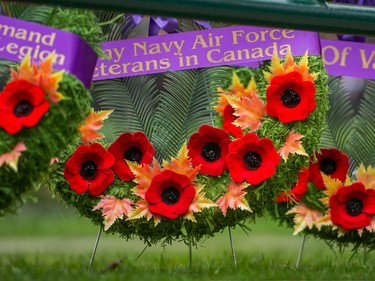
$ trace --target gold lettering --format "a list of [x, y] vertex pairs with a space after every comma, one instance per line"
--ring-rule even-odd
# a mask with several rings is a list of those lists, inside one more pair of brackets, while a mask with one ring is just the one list
[[280, 34], [278, 37], [276, 37], [275, 33], [281, 34], [280, 33], [280, 30], [278, 29], [274, 29], [270, 31], [270, 38], [273, 40], [277, 40], [275, 41], [280, 40], [282, 40], [280, 39], [282, 38]]
[[[155, 70], [158, 70], [158, 65], [156, 60], [152, 60], [148, 61], [145, 61], [146, 65], [146, 71], [148, 71], [152, 69]], [[151, 67], [152, 64], [152, 68]]]
[[[282, 32], [282, 36], [287, 39], [291, 39], [295, 37], [294, 30], [288, 29], [283, 29]], [[293, 33], [290, 35], [288, 34]]]
[[250, 57], [249, 51], [248, 49], [244, 49], [242, 50], [238, 50], [237, 52], [237, 56], [239, 60], [245, 59], [249, 59]]
[[171, 65], [169, 59], [167, 58], [162, 58], [160, 61], [160, 69], [166, 69], [170, 68]]
[[15, 54], [13, 55], [17, 54], [19, 46], [15, 43], [9, 43], [6, 47], [6, 51], [11, 54]]
[[[337, 48], [331, 45], [327, 45], [322, 48], [323, 59], [325, 64], [327, 65], [331, 65], [336, 64], [339, 59], [339, 52]], [[328, 57], [327, 53], [328, 51], [332, 51], [334, 56], [333, 55], [333, 59], [330, 61], [328, 61]]]
[[113, 64], [109, 66], [108, 71], [110, 74], [115, 75], [121, 74], [121, 66], [118, 64]]
[[143, 64], [142, 62], [135, 62], [132, 64], [132, 68], [131, 70], [133, 73], [142, 72], [144, 71]]
[[56, 39], [56, 34], [54, 31], [53, 33], [42, 36], [41, 41], [41, 43], [47, 46], [52, 46], [54, 45], [55, 37]]
[[29, 35], [28, 41], [38, 43], [40, 43], [41, 36], [40, 32], [37, 32], [31, 31], [30, 30]]
[[[369, 68], [371, 62], [374, 60], [375, 56], [375, 50], [372, 50], [371, 54], [367, 60], [366, 54], [366, 50], [364, 49], [360, 49], [360, 53], [362, 64], [362, 68], [367, 69]], [[375, 61], [372, 66], [373, 69], [375, 69]]]
[[202, 48], [207, 48], [208, 46], [204, 39], [202, 35], [197, 35], [194, 42], [192, 49], [196, 49], [197, 47], [197, 45], [201, 45]]
[[252, 49], [252, 53], [251, 57], [257, 59], [262, 58], [264, 57], [263, 50], [262, 48], [258, 47]]
[[[257, 42], [259, 39], [259, 34], [255, 32], [250, 32], [246, 34], [245, 38], [247, 42], [252, 43]], [[251, 35], [255, 36], [254, 37], [253, 41], [252, 39], [251, 41]]]
[[[15, 37], [14, 36], [15, 32], [15, 27], [11, 26], [5, 25], [0, 24], [0, 30], [3, 30], [1, 31], [3, 36]], [[7, 33], [10, 32], [10, 34]]]
[[142, 52], [143, 50], [143, 55], [147, 55], [148, 54], [147, 51], [146, 42], [141, 42], [143, 43], [135, 43], [133, 44], [134, 52], [134, 56], [138, 56], [138, 50], [139, 48]]
[[234, 30], [236, 31], [232, 31], [232, 41], [234, 45], [238, 44], [238, 37], [243, 37], [241, 36], [245, 33], [244, 30]]
[[222, 61], [222, 59], [220, 58], [217, 60], [216, 60], [211, 56], [215, 53], [218, 53], [220, 56], [220, 49], [211, 49], [213, 50], [209, 50], [207, 53], [207, 60], [212, 63], [218, 63]]
[[27, 40], [27, 30], [25, 29], [19, 28], [14, 36], [14, 37], [18, 39]]
[[149, 49], [149, 54], [157, 54], [161, 52], [160, 47], [160, 45], [156, 43], [154, 44], [150, 44]]

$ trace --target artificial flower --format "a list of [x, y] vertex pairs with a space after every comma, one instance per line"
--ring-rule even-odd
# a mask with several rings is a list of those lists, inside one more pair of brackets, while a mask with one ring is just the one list
[[293, 219], [295, 225], [294, 226], [294, 230], [295, 228], [293, 235], [295, 235], [302, 231], [306, 228], [311, 229], [315, 226], [322, 217], [322, 215], [319, 211], [310, 209], [304, 204], [303, 205], [302, 203], [295, 206], [286, 213], [287, 214], [295, 214], [294, 218]]
[[366, 189], [375, 189], [375, 168], [371, 167], [373, 166], [368, 166], [366, 170], [365, 166], [362, 164], [361, 164], [356, 173], [356, 175], [357, 181], [362, 182]]
[[[322, 173], [331, 177], [331, 178], [341, 180], [339, 181], [344, 182], [349, 168], [349, 163], [348, 156], [339, 150], [334, 148], [326, 149], [321, 149], [321, 154], [317, 152], [315, 155], [318, 161], [310, 164], [309, 171], [310, 169], [309, 179], [313, 182], [316, 187], [321, 188], [325, 188], [325, 184], [324, 184], [321, 172]], [[311, 162], [313, 161], [313, 157], [311, 157]]]
[[242, 210], [246, 210], [250, 212], [252, 212], [251, 208], [249, 206], [248, 202], [246, 201], [245, 196], [247, 194], [244, 190], [248, 185], [244, 183], [239, 183], [231, 182], [229, 185], [227, 190], [224, 195], [219, 198], [216, 203], [217, 203], [219, 207], [222, 211], [223, 215], [226, 216], [228, 208], [235, 210], [238, 208]]
[[117, 219], [123, 219], [124, 215], [127, 216], [133, 211], [133, 206], [132, 208], [133, 201], [127, 198], [119, 199], [113, 196], [105, 195], [93, 209], [92, 211], [102, 209], [102, 215], [104, 218], [104, 229], [105, 231], [109, 229]]
[[191, 136], [187, 145], [189, 155], [192, 161], [193, 167], [201, 165], [200, 172], [202, 174], [206, 174], [212, 176], [218, 176], [222, 174], [224, 170], [226, 170], [225, 158], [228, 152], [228, 146], [230, 142], [228, 133], [223, 130], [206, 125], [202, 125], [199, 129], [199, 131], [195, 133]]
[[309, 74], [307, 52], [298, 64], [295, 63], [290, 52], [289, 51], [284, 63], [282, 65], [276, 51], [272, 58], [271, 63], [270, 72], [264, 72], [265, 77], [269, 81], [269, 85], [266, 90], [266, 111], [271, 117], [278, 118], [281, 122], [286, 123], [297, 121], [304, 120], [308, 117], [310, 113], [314, 111], [316, 106], [315, 97], [315, 85], [313, 81], [315, 80], [317, 74]]
[[57, 56], [53, 53], [47, 57], [44, 61], [40, 62], [39, 67], [33, 62], [31, 65], [31, 61], [29, 53], [24, 59], [20, 65], [16, 70], [11, 69], [11, 81], [26, 80], [42, 89], [47, 99], [52, 103], [57, 103], [65, 97], [58, 91], [59, 84], [62, 79], [64, 71], [59, 71], [52, 74], [53, 68], [52, 70], [53, 59]]
[[259, 139], [257, 135], [253, 133], [248, 133], [241, 138], [232, 142], [229, 146], [229, 152], [225, 159], [232, 179], [236, 182], [240, 182], [246, 180], [249, 184], [256, 185], [273, 176], [276, 171], [276, 166], [280, 163], [280, 158], [271, 140], [267, 138], [263, 138]]
[[19, 142], [10, 152], [7, 152], [1, 155], [0, 156], [0, 166], [1, 168], [3, 164], [6, 164], [16, 172], [18, 172], [18, 161], [22, 154], [22, 152], [26, 151], [27, 149], [24, 143], [23, 142]]
[[236, 138], [239, 138], [244, 135], [243, 134], [242, 128], [234, 124], [234, 123], [238, 117], [234, 115], [235, 110], [231, 105], [227, 105], [224, 110], [223, 121], [222, 125], [224, 130], [231, 134], [232, 136]]
[[153, 178], [151, 184], [145, 193], [145, 197], [149, 204], [149, 208], [152, 213], [161, 215], [164, 217], [171, 219], [175, 219], [184, 214], [188, 211], [189, 207], [195, 196], [196, 192], [191, 182], [187, 176], [176, 173], [170, 170], [165, 170]]
[[337, 190], [337, 193], [331, 196], [329, 200], [330, 214], [332, 222], [346, 230], [362, 228], [370, 225], [373, 215], [375, 215], [375, 190], [371, 189], [365, 189], [364, 185], [360, 182], [356, 182], [349, 186], [343, 186]]
[[98, 143], [94, 143], [90, 145], [79, 145], [71, 157], [67, 160], [64, 172], [64, 176], [69, 183], [71, 188], [79, 194], [83, 193], [87, 191], [93, 196], [100, 196], [105, 190], [114, 180], [114, 173], [110, 168], [114, 163], [115, 160], [112, 154], [106, 151], [102, 145]]
[[290, 200], [299, 201], [301, 200], [302, 196], [306, 193], [308, 189], [308, 185], [309, 169], [303, 168], [299, 174], [298, 177], [298, 181], [292, 186], [291, 190], [290, 190], [286, 192], [281, 192], [279, 196], [276, 197], [276, 201], [277, 203], [286, 202], [290, 202]]
[[19, 80], [8, 83], [0, 94], [0, 113], [1, 117], [0, 121], [0, 125], [8, 134], [16, 134], [24, 127], [34, 127], [48, 111], [50, 106], [49, 102], [45, 99], [43, 90], [39, 87], [25, 80]]
[[84, 122], [80, 127], [79, 130], [81, 134], [81, 139], [83, 143], [88, 143], [94, 140], [100, 139], [104, 138], [104, 135], [98, 132], [97, 131], [103, 127], [103, 121], [106, 120], [113, 111], [114, 110], [106, 110], [98, 111], [96, 112], [92, 109], [88, 116], [86, 118]]
[[131, 171], [126, 161], [135, 162], [139, 164], [151, 164], [154, 154], [154, 149], [153, 147], [143, 132], [137, 132], [133, 133], [126, 132], [119, 136], [116, 141], [111, 144], [108, 150], [115, 158], [115, 163], [112, 168], [118, 177], [124, 181], [128, 181], [132, 180], [135, 176]]

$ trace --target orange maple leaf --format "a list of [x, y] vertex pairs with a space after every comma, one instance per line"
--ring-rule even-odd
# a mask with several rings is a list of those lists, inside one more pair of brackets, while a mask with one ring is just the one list
[[103, 138], [105, 136], [102, 134], [97, 132], [97, 130], [101, 129], [103, 127], [103, 123], [109, 116], [113, 111], [114, 110], [105, 110], [96, 112], [92, 109], [88, 116], [86, 118], [84, 123], [80, 126], [79, 130], [81, 134], [81, 139], [83, 143], [87, 143], [92, 141], [95, 140]]
[[322, 214], [318, 211], [309, 209], [307, 206], [301, 203], [289, 210], [286, 214], [295, 214], [295, 215], [293, 219], [295, 225], [294, 228], [295, 229], [293, 235], [295, 235], [299, 233], [305, 229], [306, 227], [310, 229], [312, 229], [317, 221], [322, 217]]
[[302, 145], [301, 140], [304, 136], [293, 131], [291, 131], [288, 135], [285, 142], [283, 146], [279, 148], [278, 152], [282, 158], [286, 161], [287, 161], [289, 153], [290, 154], [295, 153], [300, 155], [309, 156], [306, 152]]
[[304, 55], [301, 59], [298, 64], [294, 62], [294, 60], [290, 50], [289, 48], [284, 62], [285, 63], [281, 63], [280, 59], [278, 56], [277, 50], [274, 51], [269, 70], [271, 72], [263, 71], [265, 78], [269, 81], [271, 81], [273, 77], [278, 76], [284, 75], [294, 71], [300, 73], [302, 77], [302, 81], [314, 81], [319, 73], [309, 73], [308, 60], [308, 51], [306, 51]]
[[323, 191], [323, 193], [327, 196], [320, 199], [319, 200], [324, 204], [327, 206], [329, 206], [329, 198], [335, 194], [336, 194], [339, 188], [343, 187], [343, 185], [339, 179], [335, 179], [323, 173], [321, 173], [325, 187], [326, 187]]
[[151, 213], [149, 209], [149, 204], [146, 200], [142, 199], [143, 200], [138, 201], [136, 205], [136, 209], [134, 209], [128, 217], [128, 221], [129, 220], [137, 219], [145, 217], [148, 221], [149, 220], [153, 217], [155, 226], [160, 223], [161, 219], [161, 216], [154, 214]]
[[31, 83], [38, 86], [43, 90], [45, 95], [51, 103], [57, 103], [65, 97], [58, 91], [59, 84], [63, 76], [64, 71], [60, 71], [53, 73], [51, 72], [53, 71], [52, 66], [55, 55], [54, 52], [43, 61], [39, 65], [39, 67], [34, 63], [31, 64], [31, 59], [29, 54], [25, 57], [20, 66], [18, 66], [17, 70], [11, 69], [11, 81], [26, 80]]
[[229, 103], [234, 109], [234, 115], [238, 117], [233, 123], [235, 125], [239, 127], [243, 130], [249, 128], [253, 133], [259, 128], [261, 124], [261, 120], [265, 113], [265, 106], [263, 102], [259, 97], [255, 96], [251, 98], [245, 97], [229, 97], [228, 95], [227, 99]]
[[238, 208], [244, 210], [248, 210], [246, 211], [252, 212], [251, 208], [249, 207], [248, 203], [245, 198], [245, 196], [247, 193], [243, 190], [249, 185], [245, 183], [239, 183], [231, 182], [228, 187], [228, 189], [226, 193], [218, 199], [216, 203], [220, 206], [219, 207], [222, 211], [224, 216], [226, 216], [227, 211], [228, 207], [234, 210]]
[[369, 166], [368, 165], [367, 170], [363, 164], [361, 164], [357, 171], [356, 176], [357, 180], [363, 183], [366, 189], [375, 189], [375, 168]]
[[13, 149], [12, 151], [0, 155], [0, 166], [1, 168], [3, 164], [6, 164], [16, 172], [18, 172], [18, 161], [22, 153], [23, 152], [27, 150], [27, 149], [24, 143], [23, 142], [19, 142]]
[[145, 199], [145, 195], [146, 191], [151, 184], [153, 177], [161, 172], [162, 170], [159, 164], [156, 159], [154, 159], [153, 164], [154, 165], [139, 164], [135, 162], [127, 161], [127, 163], [130, 168], [132, 172], [135, 176], [134, 180], [138, 185], [134, 188], [132, 189], [133, 193], [139, 196], [143, 199]]
[[213, 207], [217, 207], [218, 205], [213, 202], [205, 197], [205, 192], [202, 192], [202, 191], [204, 187], [203, 185], [197, 185], [196, 187], [195, 185], [196, 193], [195, 197], [191, 203], [187, 212], [183, 217], [184, 218], [189, 220], [193, 222], [197, 222], [194, 216], [194, 213], [200, 212], [205, 208]]
[[181, 174], [186, 176], [192, 181], [194, 181], [199, 171], [200, 167], [201, 166], [194, 167], [193, 169], [191, 160], [189, 159], [187, 146], [185, 141], [182, 147], [179, 151], [177, 157], [173, 158], [172, 158], [170, 163], [165, 161], [164, 161], [163, 165], [165, 170], [171, 170], [179, 174]]
[[129, 216], [133, 209], [132, 205], [133, 201], [129, 199], [123, 198], [125, 199], [117, 199], [115, 196], [105, 195], [93, 209], [92, 211], [102, 209], [102, 215], [104, 218], [104, 231], [108, 230], [112, 226], [116, 219], [123, 219], [123, 215]]

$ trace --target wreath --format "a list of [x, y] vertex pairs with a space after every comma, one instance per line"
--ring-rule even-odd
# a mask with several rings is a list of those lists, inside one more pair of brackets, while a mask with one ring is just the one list
[[[107, 137], [104, 141], [92, 131], [81, 143], [75, 144], [60, 157], [60, 162], [55, 164], [51, 180], [52, 187], [68, 204], [76, 207], [80, 214], [89, 218], [108, 233], [117, 233], [127, 239], [137, 236], [150, 244], [162, 241], [169, 243], [177, 239], [194, 244], [203, 238], [212, 236], [226, 227], [240, 226], [246, 228], [245, 221], [254, 221], [256, 217], [264, 214], [266, 203], [295, 181], [299, 170], [308, 165], [309, 155], [317, 150], [320, 134], [323, 129], [328, 103], [327, 75], [324, 70], [322, 59], [317, 56], [293, 57], [290, 53], [282, 60], [275, 54], [272, 60], [264, 63], [257, 69], [220, 67], [207, 69], [197, 69], [166, 73], [161, 76], [147, 75], [95, 82], [92, 93], [100, 111], [92, 111], [90, 120], [86, 123], [88, 128], [101, 127], [108, 117]], [[182, 31], [196, 28], [196, 24], [182, 21]], [[124, 33], [120, 31], [109, 36], [112, 40], [123, 39]], [[113, 130], [114, 134], [112, 141], [110, 134]]]
[[[84, 121], [90, 110], [91, 97], [89, 92], [80, 80], [65, 71], [53, 71], [53, 54], [39, 64], [34, 63], [28, 54], [19, 65], [2, 59], [0, 65], [1, 70], [0, 115], [1, 113], [0, 129], [0, 216], [10, 212], [14, 212], [24, 200], [23, 195], [28, 191], [37, 188], [50, 172], [51, 161], [79, 135], [79, 125]], [[96, 18], [92, 12], [56, 8], [29, 6], [11, 3], [2, 3], [2, 9], [7, 15], [32, 21], [73, 32], [81, 36], [98, 52], [101, 39], [101, 29], [95, 24]]]
[[[343, 248], [351, 245], [355, 250], [362, 246], [370, 250], [374, 248], [375, 214], [374, 210], [375, 202], [374, 138], [372, 134], [374, 127], [373, 121], [375, 117], [373, 112], [375, 83], [371, 80], [356, 79], [356, 81], [348, 77], [330, 77], [329, 86], [332, 92], [329, 99], [331, 107], [327, 116], [327, 124], [321, 139], [320, 150], [312, 155], [309, 167], [299, 174], [298, 180], [290, 189], [285, 191], [276, 198], [277, 206], [269, 206], [270, 214], [281, 223], [294, 228], [294, 234], [302, 233], [316, 237]], [[347, 79], [351, 82], [364, 85], [356, 106], [350, 95], [355, 96], [346, 90]]]

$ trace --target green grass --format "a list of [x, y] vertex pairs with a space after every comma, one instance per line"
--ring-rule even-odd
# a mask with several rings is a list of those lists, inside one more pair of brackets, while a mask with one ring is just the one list
[[[248, 236], [240, 229], [234, 229], [233, 236], [238, 264], [237, 268], [233, 267], [229, 241], [228, 230], [192, 249], [193, 265], [189, 267], [189, 249], [184, 243], [177, 243], [164, 247], [157, 245], [150, 247], [137, 259], [145, 246], [137, 239], [126, 241], [115, 236], [102, 235], [92, 269], [88, 274], [87, 269], [98, 228], [94, 226], [85, 218], [81, 218], [72, 210], [54, 200], [35, 206], [26, 205], [17, 216], [10, 216], [0, 219], [0, 281], [17, 280], [51, 280], [55, 281], [60, 280], [180, 280], [375, 280], [374, 266], [375, 258], [370, 253], [365, 263], [362, 250], [353, 256], [349, 248], [343, 253], [330, 249], [324, 242], [311, 238], [307, 239], [301, 267], [295, 270], [295, 265], [302, 238], [291, 236], [292, 230], [279, 227], [273, 222], [267, 219], [260, 219]], [[105, 270], [108, 265], [120, 259], [124, 260], [113, 270]]]

